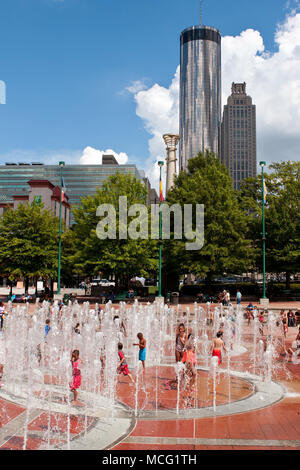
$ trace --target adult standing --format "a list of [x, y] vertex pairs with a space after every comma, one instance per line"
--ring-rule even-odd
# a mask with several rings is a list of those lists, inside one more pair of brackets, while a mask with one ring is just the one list
[[287, 315], [288, 319], [288, 326], [290, 327], [294, 327], [295, 325], [295, 315], [293, 311], [291, 310], [289, 310]]
[[237, 305], [240, 305], [241, 303], [242, 295], [240, 291], [241, 290], [237, 290], [236, 299]]
[[284, 309], [281, 309], [280, 314], [280, 319], [282, 323], [283, 318], [286, 317], [286, 313]]
[[0, 305], [0, 328], [2, 331], [3, 327], [3, 323], [5, 314], [5, 309], [4, 304], [1, 300]]
[[283, 316], [282, 321], [282, 327], [283, 331], [284, 339], [286, 339], [286, 337], [288, 329], [288, 320], [286, 316]]
[[224, 305], [227, 306], [229, 306], [230, 302], [230, 295], [229, 291], [225, 291], [225, 298], [224, 296], [225, 301]]
[[224, 289], [222, 293], [222, 303], [225, 307], [226, 303], [226, 293], [227, 293], [225, 289]]
[[298, 326], [300, 322], [300, 311], [298, 308], [295, 313], [295, 325]]

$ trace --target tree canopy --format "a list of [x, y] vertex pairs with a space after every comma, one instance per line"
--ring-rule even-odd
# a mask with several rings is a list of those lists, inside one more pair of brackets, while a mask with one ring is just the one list
[[[287, 285], [289, 282], [289, 274], [299, 272], [300, 260], [300, 162], [289, 162], [274, 163], [269, 166], [269, 172], [265, 174], [266, 185], [268, 193], [265, 208], [266, 238], [266, 266], [267, 272], [274, 272], [276, 273], [287, 272]], [[253, 245], [256, 250], [257, 255], [256, 264], [258, 268], [261, 268], [261, 250], [262, 196], [262, 185], [261, 174], [254, 178], [248, 178], [241, 187], [241, 191], [239, 196], [241, 205], [247, 210], [251, 216], [249, 220], [249, 232], [253, 241]]]
[[15, 210], [8, 208], [0, 219], [0, 269], [2, 274], [10, 276], [31, 278], [32, 277], [49, 277], [57, 275], [58, 257], [58, 219], [48, 210], [44, 209], [44, 205], [33, 201], [33, 205], [25, 204], [19, 204]]
[[204, 155], [200, 152], [198, 157], [189, 160], [187, 171], [182, 171], [175, 180], [175, 184], [166, 197], [169, 205], [178, 203], [182, 206], [185, 204], [204, 205], [204, 245], [199, 251], [186, 251], [184, 244], [186, 240], [180, 241], [173, 241], [170, 248], [170, 253], [168, 257], [171, 261], [175, 259], [181, 272], [192, 273], [205, 277], [209, 282], [213, 275], [221, 275], [225, 273], [239, 273], [246, 272], [253, 263], [253, 253], [251, 247], [251, 240], [246, 238], [248, 216], [239, 205], [237, 197], [232, 185], [232, 181], [227, 169], [213, 152], [206, 151]]
[[[119, 219], [119, 197], [127, 197], [127, 207], [137, 204], [146, 206], [147, 198], [147, 191], [146, 186], [131, 174], [126, 175], [117, 173], [108, 178], [94, 196], [90, 196], [82, 199], [80, 205], [74, 209], [75, 224], [73, 234], [75, 238], [76, 252], [73, 263], [87, 275], [96, 274], [100, 272], [106, 275], [113, 274], [119, 279], [129, 279], [135, 276], [146, 276], [150, 273], [157, 270], [158, 260], [156, 241], [148, 239], [120, 239], [120, 232], [127, 229], [127, 224], [123, 224]], [[114, 207], [116, 215], [116, 239], [100, 239], [97, 234], [97, 226], [100, 219], [97, 215], [97, 208], [104, 204], [110, 204]], [[134, 218], [128, 217], [128, 225]]]

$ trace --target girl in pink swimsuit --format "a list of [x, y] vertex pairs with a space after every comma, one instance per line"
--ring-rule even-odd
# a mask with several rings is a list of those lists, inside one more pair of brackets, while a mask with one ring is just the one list
[[72, 362], [72, 371], [73, 379], [71, 383], [70, 384], [70, 390], [73, 392], [74, 396], [74, 402], [78, 401], [77, 400], [78, 393], [77, 388], [78, 390], [81, 384], [81, 372], [79, 368], [78, 368], [81, 362], [80, 358], [79, 357], [79, 350], [74, 350], [72, 353], [71, 364]]

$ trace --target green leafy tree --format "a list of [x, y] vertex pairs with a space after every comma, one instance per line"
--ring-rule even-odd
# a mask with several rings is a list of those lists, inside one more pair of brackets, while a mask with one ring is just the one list
[[[127, 226], [119, 222], [119, 198], [126, 196], [128, 208], [134, 204], [146, 205], [147, 197], [147, 188], [134, 175], [117, 173], [108, 178], [103, 184], [102, 188], [97, 190], [96, 194], [82, 199], [80, 205], [73, 210], [75, 220], [74, 233], [76, 248], [74, 259], [75, 265], [83, 273], [87, 275], [94, 275], [101, 272], [106, 276], [114, 274], [117, 281], [121, 280], [125, 285], [133, 276], [146, 276], [157, 269], [157, 249], [156, 242], [148, 239], [120, 239], [120, 234]], [[97, 214], [97, 208], [103, 204], [111, 204], [116, 210], [116, 239], [100, 239], [97, 234], [97, 228], [100, 218]], [[128, 217], [128, 224], [135, 218]]]
[[[265, 174], [265, 179], [268, 192], [265, 208], [266, 236], [266, 266], [267, 272], [281, 273], [286, 272], [286, 288], [289, 288], [290, 282], [290, 275], [299, 271], [300, 261], [300, 162], [289, 162], [274, 163], [269, 166], [269, 172]], [[262, 268], [261, 240], [262, 224], [262, 191], [261, 174], [255, 178], [247, 179], [241, 188], [240, 201], [243, 208], [249, 212], [251, 220], [249, 226], [250, 235], [253, 241], [253, 246], [256, 250], [256, 264], [258, 269]]]
[[74, 232], [74, 225], [68, 229], [64, 229], [62, 233], [62, 239], [61, 262], [61, 276], [63, 285], [69, 285], [70, 287], [74, 287], [74, 280], [79, 278], [85, 274], [80, 267], [76, 265], [75, 254], [76, 256], [76, 242]]
[[48, 210], [46, 210], [42, 204], [35, 202], [31, 205], [27, 204], [21, 204], [14, 210], [8, 208], [0, 219], [0, 265], [1, 273], [8, 275], [10, 279], [24, 277], [25, 279], [25, 291], [28, 291], [28, 282], [29, 278], [43, 277], [48, 278], [57, 274], [58, 238], [58, 219]]
[[169, 205], [178, 203], [182, 206], [186, 204], [204, 204], [204, 246], [198, 251], [186, 251], [185, 246], [186, 240], [167, 242], [169, 254], [166, 268], [168, 271], [168, 264], [174, 270], [174, 259], [181, 272], [192, 273], [206, 278], [208, 285], [211, 281], [213, 276], [225, 273], [242, 273], [247, 271], [252, 264], [253, 258], [253, 253], [251, 249], [251, 242], [246, 238], [248, 217], [239, 205], [237, 197], [232, 185], [232, 181], [227, 169], [213, 153], [206, 151], [205, 155], [199, 153], [198, 157], [189, 160], [187, 171], [181, 172], [176, 179], [174, 187], [168, 193], [167, 201]]

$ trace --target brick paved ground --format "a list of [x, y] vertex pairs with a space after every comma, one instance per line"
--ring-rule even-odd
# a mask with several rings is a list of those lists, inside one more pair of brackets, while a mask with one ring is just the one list
[[[202, 450], [206, 449], [231, 450], [256, 449], [265, 450], [269, 449], [300, 450], [300, 366], [287, 361], [285, 357], [279, 357], [289, 376], [281, 368], [273, 379], [281, 384], [285, 390], [284, 398], [268, 407], [232, 415], [194, 419], [177, 419], [176, 412], [173, 419], [137, 418], [132, 429], [112, 450]], [[42, 410], [37, 410], [30, 416], [27, 434], [26, 449], [34, 450], [49, 445], [60, 447], [65, 444], [68, 425], [71, 439], [78, 438], [84, 433], [89, 434], [95, 424], [95, 417], [77, 416], [73, 408], [69, 419], [65, 413], [48, 413]], [[28, 418], [25, 407], [0, 398], [0, 450], [22, 449], [24, 444], [25, 421]], [[172, 365], [159, 369], [159, 408], [176, 409], [177, 394], [176, 390], [166, 391], [164, 385], [165, 378], [174, 378], [174, 371]], [[232, 370], [241, 371], [252, 370], [251, 350], [252, 332], [246, 325], [244, 337], [247, 349], [243, 354], [232, 358]], [[156, 380], [154, 368], [148, 368], [146, 378], [148, 394], [139, 393], [139, 403], [146, 409], [153, 409], [155, 401], [154, 381]], [[134, 389], [127, 384], [127, 379], [119, 376], [118, 389], [118, 399], [133, 409], [135, 404]], [[200, 388], [197, 397], [197, 407], [202, 408], [212, 401], [206, 387], [207, 378], [204, 371], [198, 371], [198, 377]], [[243, 400], [253, 392], [247, 380], [234, 378], [236, 388], [232, 395], [231, 400]], [[223, 376], [217, 388], [217, 406], [227, 401], [226, 391], [228, 387], [227, 377]], [[295, 338], [298, 328], [289, 328], [287, 336], [287, 347]], [[277, 303], [276, 308], [299, 308], [299, 303]], [[48, 434], [50, 417], [51, 437]], [[222, 366], [226, 369], [226, 361]], [[99, 449], [101, 439], [99, 434]]]

